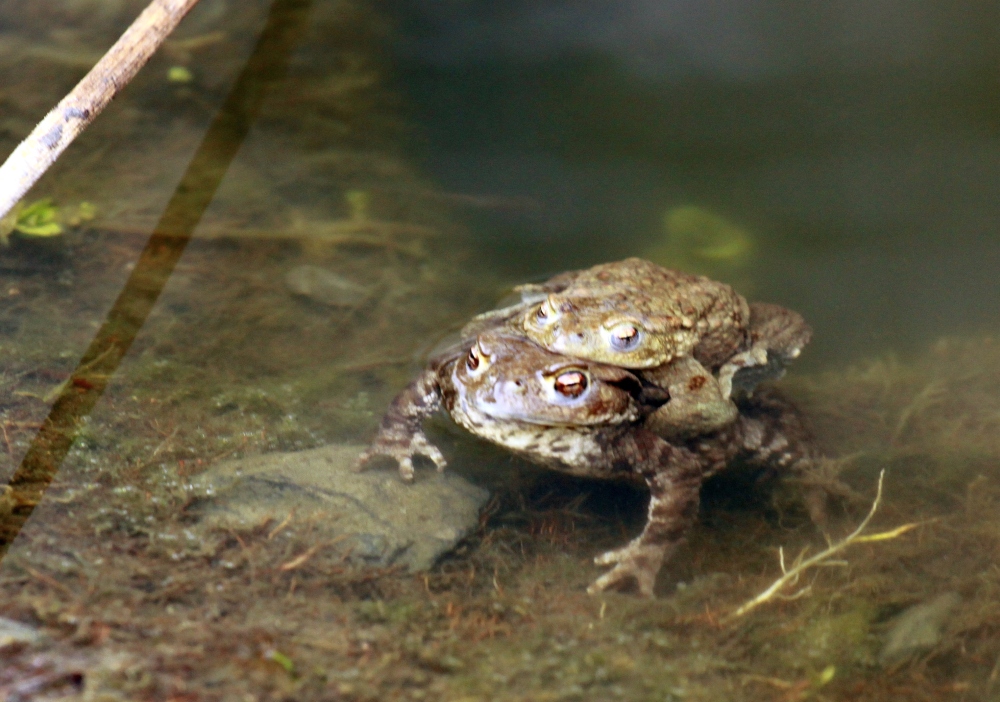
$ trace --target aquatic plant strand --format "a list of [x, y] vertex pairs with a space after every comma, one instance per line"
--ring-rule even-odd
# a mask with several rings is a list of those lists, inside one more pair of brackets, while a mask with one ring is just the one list
[[795, 599], [803, 595], [808, 591], [807, 587], [790, 596], [779, 596], [780, 591], [786, 586], [797, 583], [800, 575], [810, 567], [836, 564], [829, 559], [852, 544], [888, 540], [893, 539], [917, 527], [921, 523], [908, 523], [890, 530], [868, 535], [861, 535], [875, 514], [881, 502], [884, 474], [884, 470], [879, 473], [877, 492], [868, 514], [855, 530], [841, 540], [835, 543], [828, 543], [828, 548], [803, 561], [804, 552], [798, 556], [790, 569], [785, 566], [783, 549], [779, 549], [779, 562], [783, 575], [759, 595], [743, 604], [727, 618], [741, 617], [777, 596], [783, 599]]
[[199, 0], [153, 0], [92, 69], [39, 123], [27, 138], [22, 141], [0, 168], [0, 218], [6, 215], [74, 140], [133, 78], [187, 13]]

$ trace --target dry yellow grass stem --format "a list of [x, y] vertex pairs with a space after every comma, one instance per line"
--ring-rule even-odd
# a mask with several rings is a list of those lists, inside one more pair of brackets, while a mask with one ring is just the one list
[[759, 606], [775, 598], [788, 599], [795, 599], [808, 593], [811, 586], [807, 586], [790, 595], [780, 595], [781, 590], [790, 585], [794, 585], [798, 582], [800, 575], [810, 567], [826, 565], [843, 565], [844, 561], [831, 561], [831, 557], [854, 544], [893, 539], [917, 527], [921, 523], [908, 523], [891, 530], [868, 535], [861, 535], [875, 514], [881, 502], [884, 470], [880, 472], [876, 495], [868, 514], [853, 532], [836, 543], [828, 543], [827, 549], [805, 560], [805, 550], [800, 553], [790, 568], [786, 568], [783, 549], [779, 547], [779, 562], [783, 575], [764, 591], [735, 610], [728, 618], [735, 618], [745, 615]]

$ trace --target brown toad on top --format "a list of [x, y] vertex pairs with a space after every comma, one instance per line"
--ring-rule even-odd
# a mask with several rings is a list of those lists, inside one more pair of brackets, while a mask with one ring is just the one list
[[591, 593], [611, 588], [635, 587], [643, 596], [651, 596], [659, 567], [683, 537], [697, 513], [699, 489], [703, 480], [737, 456], [791, 470], [803, 470], [810, 462], [808, 445], [797, 441], [802, 434], [793, 414], [764, 394], [753, 399], [754, 405], [719, 432], [674, 446], [642, 426], [642, 421], [664, 397], [662, 392], [625, 369], [554, 354], [503, 327], [488, 331], [437, 359], [392, 402], [369, 449], [359, 459], [359, 465], [380, 454], [397, 460], [403, 479], [413, 479], [412, 456], [422, 453], [444, 469], [445, 459], [423, 434], [421, 421], [443, 405], [457, 423], [476, 435], [507, 448], [539, 464], [578, 476], [644, 481], [650, 491], [648, 518], [643, 532], [628, 544], [595, 558], [598, 565], [615, 565], [588, 588]]
[[740, 369], [755, 368], [755, 372], [740, 373], [746, 390], [763, 379], [779, 376], [788, 360], [797, 357], [812, 333], [799, 314], [778, 306], [761, 303], [749, 304], [731, 286], [702, 277], [668, 269], [636, 257], [561, 274], [541, 284], [519, 286], [522, 303], [476, 317], [462, 332], [466, 338], [501, 322], [551, 351], [575, 357], [641, 371], [643, 379], [668, 391], [671, 399], [657, 411], [649, 425], [663, 437], [680, 440], [719, 429], [734, 420], [738, 411], [731, 399], [733, 378]]
[[680, 357], [691, 356], [708, 367], [717, 367], [730, 358], [744, 343], [750, 316], [747, 302], [728, 285], [703, 277], [668, 269], [638, 258], [630, 258], [580, 271], [561, 274], [538, 286], [521, 286], [520, 290], [534, 294], [547, 293], [546, 298], [528, 311], [523, 320], [524, 332], [539, 344], [555, 352], [628, 368], [653, 368]]

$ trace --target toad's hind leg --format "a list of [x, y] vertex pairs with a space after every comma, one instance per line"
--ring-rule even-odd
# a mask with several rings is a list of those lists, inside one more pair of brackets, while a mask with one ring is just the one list
[[587, 589], [591, 595], [609, 589], [635, 589], [643, 597], [652, 597], [656, 578], [662, 564], [684, 537], [697, 515], [702, 474], [702, 464], [696, 455], [686, 449], [672, 446], [650, 432], [638, 430], [622, 439], [616, 450], [642, 474], [650, 490], [650, 498], [647, 523], [641, 534], [624, 547], [609, 551], [595, 558], [595, 564], [615, 566], [597, 580]]
[[762, 388], [752, 397], [741, 403], [741, 416], [731, 429], [732, 434], [728, 442], [731, 452], [739, 453], [749, 463], [759, 465], [767, 469], [761, 479], [767, 479], [777, 474], [782, 474], [801, 486], [803, 501], [813, 523], [822, 530], [826, 530], [828, 522], [828, 508], [831, 498], [849, 501], [863, 501], [851, 488], [837, 478], [834, 470], [836, 462], [819, 454], [802, 415], [792, 402], [772, 388]]

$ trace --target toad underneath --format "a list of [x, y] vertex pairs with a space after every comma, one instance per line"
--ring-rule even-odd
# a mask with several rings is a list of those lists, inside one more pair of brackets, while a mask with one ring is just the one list
[[422, 432], [422, 421], [443, 406], [458, 424], [476, 435], [552, 469], [583, 477], [644, 482], [650, 492], [647, 522], [641, 534], [626, 545], [596, 557], [595, 563], [614, 566], [589, 587], [591, 594], [609, 589], [634, 589], [644, 596], [652, 596], [655, 578], [663, 562], [681, 540], [696, 516], [701, 482], [738, 456], [776, 469], [803, 472], [812, 461], [796, 416], [778, 399], [759, 392], [733, 421], [717, 432], [677, 444], [668, 443], [642, 423], [664, 401], [664, 392], [625, 369], [553, 353], [502, 326], [484, 330], [475, 338], [436, 358], [391, 404], [369, 449], [359, 459], [359, 465], [378, 455], [397, 460], [402, 478], [413, 479], [413, 455], [425, 455], [443, 470], [446, 459]]

